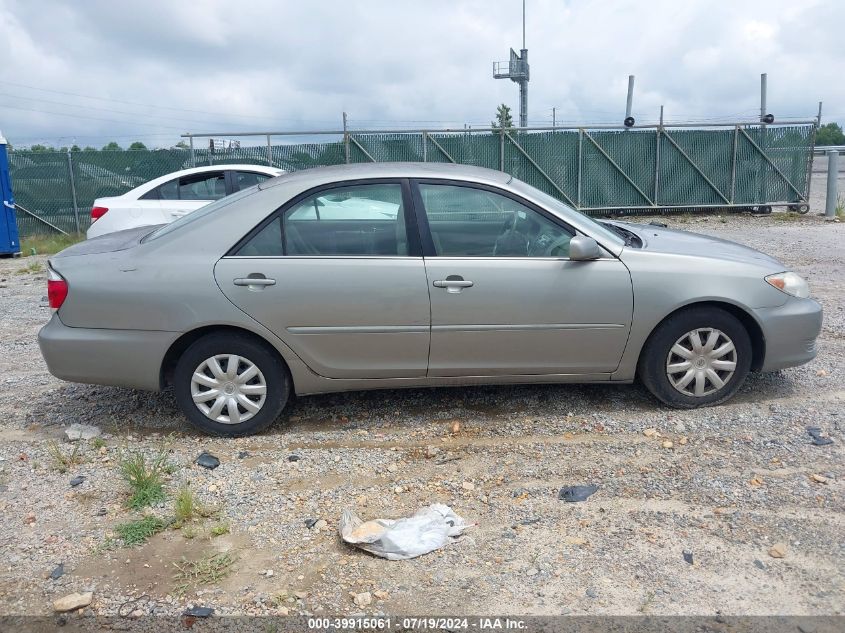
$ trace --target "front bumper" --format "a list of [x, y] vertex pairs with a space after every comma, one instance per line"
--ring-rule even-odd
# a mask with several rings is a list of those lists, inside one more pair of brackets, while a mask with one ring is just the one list
[[180, 334], [172, 332], [77, 328], [64, 325], [57, 314], [53, 314], [52, 318], [38, 333], [39, 346], [51, 374], [63, 380], [75, 382], [119, 386], [158, 391], [160, 387], [160, 371], [166, 352]]
[[758, 321], [761, 325], [765, 341], [765, 356], [761, 371], [766, 372], [805, 364], [811, 361], [817, 354], [816, 340], [821, 331], [823, 312], [821, 305], [812, 299], [790, 298], [784, 305], [774, 308], [763, 308], [754, 310]]

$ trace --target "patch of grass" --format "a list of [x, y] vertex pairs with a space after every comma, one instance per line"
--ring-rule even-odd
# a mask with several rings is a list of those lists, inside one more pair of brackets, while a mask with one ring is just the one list
[[131, 452], [120, 455], [118, 462], [124, 478], [130, 486], [132, 492], [127, 502], [128, 508], [139, 509], [162, 501], [165, 497], [163, 485], [163, 478], [170, 468], [167, 462], [167, 448], [162, 448], [149, 463], [143, 452]]
[[80, 453], [80, 443], [74, 443], [70, 452], [66, 453], [54, 439], [47, 444], [47, 451], [51, 461], [51, 466], [58, 472], [64, 474], [71, 468], [76, 465], [84, 463], [84, 458]]
[[104, 439], [100, 437], [94, 437], [90, 442], [91, 446], [96, 449], [98, 450], [103, 447], [107, 445]]
[[189, 540], [195, 538], [198, 534], [197, 529], [193, 526], [183, 526], [181, 529], [182, 535], [184, 538]]
[[148, 516], [138, 520], [117, 525], [115, 530], [126, 546], [131, 546], [143, 543], [157, 533], [165, 529], [169, 524], [169, 522], [154, 516]]
[[43, 264], [39, 261], [34, 260], [28, 264], [24, 267], [17, 270], [15, 274], [35, 274], [43, 272], [45, 270]]
[[772, 218], [778, 221], [785, 222], [790, 222], [801, 221], [802, 215], [796, 212], [788, 211], [784, 213], [780, 213], [772, 214]]
[[111, 551], [118, 548], [118, 540], [110, 536], [107, 536], [103, 542], [92, 548], [92, 555], [98, 556], [108, 551]]
[[237, 559], [231, 552], [222, 552], [209, 555], [195, 561], [189, 561], [184, 558], [179, 562], [173, 563], [177, 570], [174, 579], [183, 583], [176, 588], [177, 593], [183, 593], [192, 586], [216, 583], [228, 575]]
[[228, 522], [221, 522], [212, 526], [210, 530], [211, 537], [216, 537], [221, 536], [230, 532], [230, 526]]
[[72, 233], [68, 235], [57, 234], [41, 235], [32, 235], [21, 239], [21, 253], [26, 256], [34, 254], [43, 255], [50, 255], [55, 254], [76, 243], [85, 239], [85, 235]]
[[194, 494], [187, 481], [180, 489], [174, 501], [174, 514], [177, 524], [180, 525], [185, 522], [194, 519], [199, 512], [199, 505], [195, 498]]
[[840, 194], [837, 198], [837, 202], [835, 208], [835, 215], [841, 220], [845, 220], [845, 201]]

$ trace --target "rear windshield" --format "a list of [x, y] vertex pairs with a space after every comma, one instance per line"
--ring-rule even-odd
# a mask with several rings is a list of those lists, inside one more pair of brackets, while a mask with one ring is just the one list
[[143, 243], [157, 239], [182, 228], [196, 221], [254, 193], [258, 190], [256, 187], [251, 187], [211, 203], [181, 217], [172, 222], [157, 229], [143, 238]]

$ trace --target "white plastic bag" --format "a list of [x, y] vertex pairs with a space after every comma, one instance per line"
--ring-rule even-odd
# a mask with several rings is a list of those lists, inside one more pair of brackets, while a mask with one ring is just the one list
[[464, 530], [470, 526], [449, 507], [443, 504], [433, 504], [417, 511], [413, 516], [396, 520], [388, 519], [379, 519], [363, 522], [348, 508], [343, 511], [339, 527], [341, 538], [348, 543], [370, 552], [374, 555], [392, 560], [400, 560], [414, 558], [438, 549], [462, 534]]

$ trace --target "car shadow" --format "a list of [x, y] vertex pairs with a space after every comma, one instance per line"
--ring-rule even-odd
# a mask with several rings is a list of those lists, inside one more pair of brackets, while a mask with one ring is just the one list
[[[561, 418], [568, 416], [608, 416], [671, 411], [651, 396], [641, 384], [629, 385], [598, 384], [470, 386], [346, 392], [293, 398], [278, 422], [265, 431], [264, 435], [278, 435], [290, 432], [323, 432], [347, 429], [365, 429], [374, 431], [406, 427], [412, 429], [422, 424], [464, 419], [488, 421], [493, 424], [524, 417]], [[26, 423], [42, 427], [65, 426], [75, 423], [93, 424], [114, 435], [172, 434], [190, 436], [203, 435], [187, 423], [177, 406], [172, 390], [149, 392], [123, 388], [69, 383], [43, 393], [32, 401]], [[751, 374], [735, 398], [728, 402], [741, 404], [779, 399], [793, 395], [796, 391], [793, 379], [783, 371], [771, 374]]]

